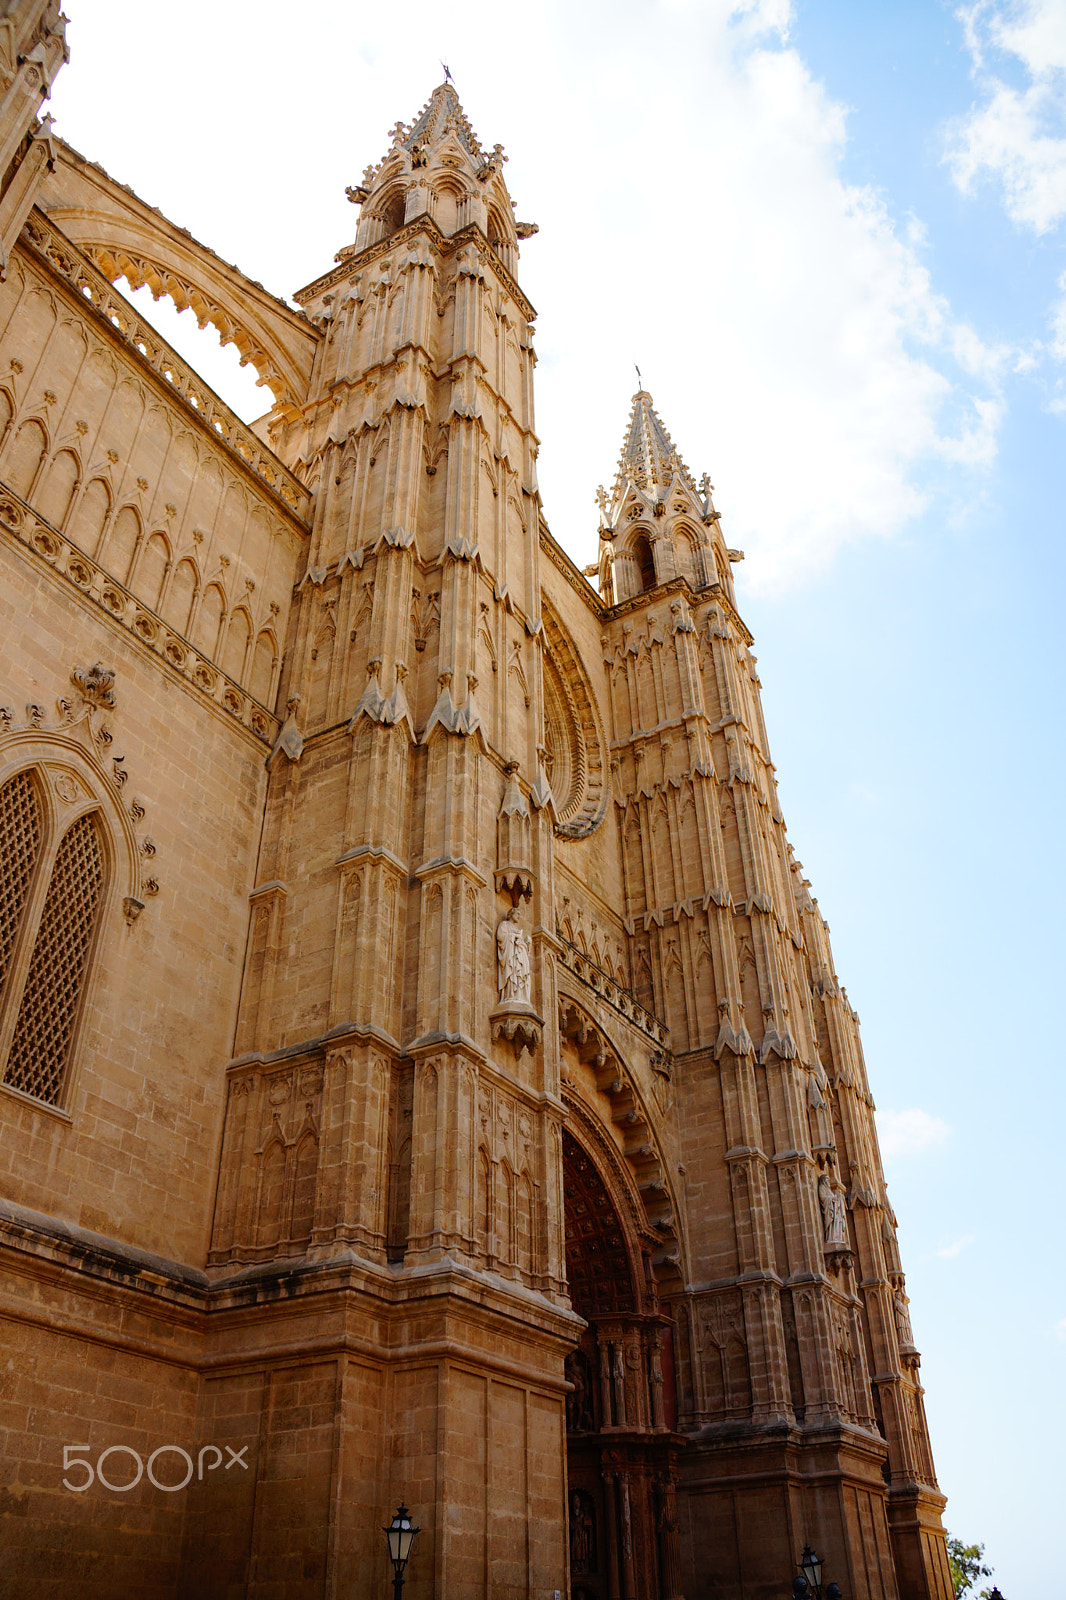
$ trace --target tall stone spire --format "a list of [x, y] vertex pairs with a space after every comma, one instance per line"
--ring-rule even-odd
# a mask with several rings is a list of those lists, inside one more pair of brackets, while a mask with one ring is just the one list
[[434, 146], [447, 132], [454, 132], [472, 158], [480, 164], [485, 161], [480, 143], [464, 113], [454, 86], [449, 80], [437, 87], [418, 116], [411, 124], [402, 141], [409, 151]]
[[695, 486], [668, 433], [653, 405], [651, 394], [642, 388], [633, 398], [632, 409], [620, 457], [614, 488], [616, 502], [622, 498], [628, 485], [633, 484], [642, 489], [668, 488], [677, 475], [695, 493]]
[[652, 402], [652, 396], [642, 387], [634, 397], [610, 500], [602, 488], [597, 496], [601, 511], [599, 576], [601, 596], [615, 604], [681, 575], [688, 578], [695, 590], [717, 581], [733, 603], [730, 563], [740, 553], [727, 551], [711, 496], [712, 487], [706, 473], [698, 489]]
[[512, 205], [501, 173], [506, 157], [499, 143], [486, 152], [472, 128], [452, 83], [439, 84], [412, 123], [397, 122], [391, 131], [392, 147], [378, 163], [367, 165], [360, 184], [347, 188], [348, 199], [362, 207], [355, 244], [341, 251], [337, 260], [345, 260], [387, 237], [420, 216], [429, 215], [447, 236], [473, 224], [479, 227], [511, 275], [517, 271], [517, 241], [538, 231], [535, 225], [514, 222]]

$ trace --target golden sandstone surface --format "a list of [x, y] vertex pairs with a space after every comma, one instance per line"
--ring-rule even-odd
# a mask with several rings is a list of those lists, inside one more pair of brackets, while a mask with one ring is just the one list
[[[815, 1544], [851, 1600], [952, 1595], [905, 1290], [855, 1017], [835, 974], [825, 925], [784, 832], [752, 655], [708, 481], [693, 480], [644, 390], [635, 395], [613, 490], [603, 493], [595, 588], [554, 541], [539, 507], [533, 410], [533, 311], [517, 280], [520, 238], [499, 155], [480, 145], [447, 81], [364, 176], [356, 241], [286, 307], [56, 138], [40, 111], [66, 46], [55, 0], [9, 0], [0, 19], [0, 699], [0, 1403], [4, 1592], [21, 1596], [368, 1596], [389, 1581], [381, 1530], [402, 1498], [422, 1529], [407, 1574], [410, 1597], [755, 1600], [786, 1592], [802, 1545]], [[235, 342], [275, 393], [271, 412], [248, 429], [111, 286], [119, 279], [169, 295]]]

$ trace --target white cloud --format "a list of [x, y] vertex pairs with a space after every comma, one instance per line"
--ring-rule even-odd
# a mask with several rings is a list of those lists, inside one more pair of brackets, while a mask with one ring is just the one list
[[[673, 0], [648, 28], [639, 0], [592, 0], [580, 7], [544, 0], [495, 12], [491, 31], [476, 8], [448, 16], [445, 45], [438, 5], [412, 0], [400, 31], [357, 8], [304, 0], [303, 31], [332, 41], [313, 75], [294, 75], [283, 47], [289, 12], [265, 0], [253, 40], [237, 12], [191, 0], [184, 35], [129, 0], [70, 0], [72, 50], [52, 101], [61, 134], [242, 268], [284, 294], [326, 269], [355, 228], [343, 187], [386, 150], [390, 123], [413, 116], [438, 78], [444, 49], [472, 124], [487, 143], [503, 140], [511, 160], [505, 172], [520, 215], [542, 229], [524, 249], [519, 278], [537, 308], [539, 472], [550, 526], [580, 562], [595, 557], [595, 484], [612, 478], [634, 384], [635, 359], [688, 466], [712, 471], [729, 544], [747, 549], [744, 586], [783, 587], [803, 581], [847, 543], [894, 535], [929, 504], [946, 472], [968, 477], [994, 460], [1002, 411], [997, 386], [1011, 356], [956, 319], [929, 274], [921, 219], [893, 216], [880, 193], [843, 181], [847, 112], [812, 76], [789, 34], [793, 11], [787, 0]], [[189, 123], [180, 142], [129, 141], [129, 127], [156, 127], [155, 67], [193, 93], [210, 70], [197, 43], [196, 18], [210, 19], [217, 61], [240, 52], [247, 97], [228, 83], [217, 119]], [[201, 174], [215, 171], [221, 142], [243, 161], [240, 201]], [[289, 126], [314, 129], [314, 140], [277, 141], [273, 115], [282, 102]], [[265, 224], [291, 194], [303, 198], [298, 228]], [[514, 61], [522, 60], [522, 89], [515, 91]]]
[[1053, 1326], [1053, 1331], [1057, 1339], [1066, 1342], [1066, 1318], [1062, 1318]]
[[[956, 12], [964, 25], [980, 100], [952, 129], [948, 158], [954, 179], [963, 192], [971, 192], [980, 178], [988, 175], [1000, 183], [1007, 211], [1015, 222], [1043, 234], [1066, 216], [1066, 3], [1062, 0], [1019, 0], [1006, 4], [980, 0]], [[991, 57], [997, 57], [1005, 70], [1021, 68], [1027, 81], [1020, 88], [991, 67]]]
[[[658, 72], [650, 61], [640, 98], [609, 112], [612, 168], [625, 179], [601, 197], [592, 184], [577, 186], [559, 216], [586, 266], [597, 261], [594, 299], [582, 291], [570, 259], [562, 277], [547, 269], [543, 282], [539, 419], [545, 442], [540, 475], [552, 530], [587, 560], [594, 554], [590, 489], [551, 449], [560, 429], [572, 430], [573, 377], [561, 352], [580, 356], [581, 383], [592, 387], [580, 434], [609, 482], [623, 430], [634, 356], [683, 455], [693, 470], [711, 469], [729, 542], [746, 549], [745, 586], [785, 588], [828, 562], [843, 544], [892, 535], [927, 507], [942, 468], [982, 469], [994, 461], [1002, 409], [996, 385], [1012, 353], [985, 345], [973, 329], [956, 322], [923, 257], [923, 229], [913, 217], [897, 223], [878, 192], [842, 181], [847, 113], [811, 76], [799, 52], [766, 30], [754, 42], [722, 4], [703, 7], [701, 26]], [[670, 83], [658, 102], [647, 84]]]
[[1058, 286], [1064, 297], [1053, 307], [1052, 318], [1053, 350], [1060, 359], [1066, 360], [1066, 271], [1058, 279]]
[[947, 1245], [938, 1249], [936, 1253], [939, 1258], [950, 1260], [958, 1257], [964, 1249], [974, 1242], [974, 1234], [967, 1234]]
[[[955, 12], [963, 24], [978, 95], [975, 106], [949, 128], [947, 159], [955, 182], [963, 193], [973, 193], [983, 178], [997, 183], [1007, 213], [1015, 224], [1043, 236], [1066, 220], [1066, 0], [977, 0]], [[1050, 307], [1048, 352], [1059, 360], [1066, 360], [1066, 277], [1064, 273], [1057, 284], [1063, 296]], [[1015, 352], [1015, 372], [1030, 372], [1036, 365], [1035, 353]], [[1049, 409], [1056, 414], [1063, 410], [1061, 400], [1051, 399]]]
[[919, 1108], [911, 1108], [903, 1110], [877, 1110], [876, 1117], [880, 1147], [886, 1166], [894, 1165], [904, 1160], [925, 1154], [928, 1150], [943, 1145], [951, 1134], [950, 1126], [941, 1119]]

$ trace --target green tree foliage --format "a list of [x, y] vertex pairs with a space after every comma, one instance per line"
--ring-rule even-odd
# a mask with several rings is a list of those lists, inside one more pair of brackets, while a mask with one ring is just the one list
[[[960, 1600], [970, 1592], [978, 1578], [992, 1576], [992, 1569], [983, 1563], [984, 1546], [980, 1544], [964, 1545], [962, 1540], [949, 1535], [947, 1539], [947, 1549], [949, 1564], [956, 1600]], [[981, 1591], [978, 1600], [986, 1600], [990, 1592], [987, 1588]]]

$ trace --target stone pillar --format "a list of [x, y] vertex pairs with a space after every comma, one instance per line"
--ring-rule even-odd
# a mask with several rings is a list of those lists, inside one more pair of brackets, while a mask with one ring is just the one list
[[612, 1471], [603, 1471], [605, 1515], [604, 1540], [606, 1548], [608, 1571], [608, 1600], [621, 1600], [618, 1554], [619, 1541], [618, 1537], [619, 1521], [616, 1494], [616, 1474]]
[[676, 1485], [673, 1478], [668, 1475], [659, 1478], [657, 1487], [660, 1578], [662, 1600], [684, 1600], [682, 1589], [679, 1534], [676, 1499]]
[[601, 1327], [596, 1328], [598, 1350], [601, 1408], [601, 1428], [606, 1429], [613, 1425], [614, 1412], [612, 1402], [610, 1356], [610, 1349], [605, 1330]]
[[662, 1348], [662, 1335], [660, 1329], [655, 1329], [651, 1332], [649, 1357], [650, 1373], [650, 1389], [653, 1427], [657, 1431], [666, 1430], [663, 1389], [663, 1378], [661, 1352]]
[[627, 1470], [621, 1470], [618, 1475], [618, 1481], [620, 1505], [623, 1600], [637, 1600], [637, 1578], [632, 1523], [632, 1511], [629, 1474]]

